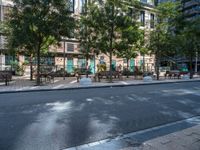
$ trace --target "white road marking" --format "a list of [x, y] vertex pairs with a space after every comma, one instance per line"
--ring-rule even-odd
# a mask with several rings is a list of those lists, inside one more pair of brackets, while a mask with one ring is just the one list
[[121, 81], [122, 84], [127, 85], [128, 85], [128, 83], [123, 81]]
[[53, 89], [57, 89], [60, 88], [65, 86], [62, 84], [56, 86], [54, 86]]
[[55, 83], [59, 82], [59, 80], [54, 80], [54, 84]]
[[70, 84], [73, 84], [77, 82], [77, 80], [73, 80], [75, 81], [71, 81]]

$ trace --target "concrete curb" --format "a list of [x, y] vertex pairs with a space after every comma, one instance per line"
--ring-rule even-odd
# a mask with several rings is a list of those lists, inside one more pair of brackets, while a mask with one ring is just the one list
[[[137, 86], [149, 85], [166, 84], [173, 84], [177, 83], [194, 82], [200, 82], [200, 79], [194, 79], [192, 80], [181, 80], [177, 81], [179, 80], [173, 81], [174, 80], [170, 81], [160, 81], [154, 82], [156, 81], [150, 82], [136, 83], [124, 84], [118, 83], [120, 84], [106, 85], [98, 85], [94, 86], [74, 87], [59, 88], [55, 89], [50, 88], [44, 89], [36, 89], [20, 90], [3, 91], [0, 91], [0, 94], [15, 93], [19, 93], [36, 92], [55, 91], [72, 90], [88, 89], [101, 88], [107, 88], [120, 87]], [[110, 84], [112, 84], [111, 82]]]

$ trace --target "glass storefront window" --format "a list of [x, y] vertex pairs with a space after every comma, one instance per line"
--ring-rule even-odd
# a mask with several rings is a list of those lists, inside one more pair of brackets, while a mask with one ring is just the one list
[[78, 59], [78, 68], [86, 68], [86, 59]]

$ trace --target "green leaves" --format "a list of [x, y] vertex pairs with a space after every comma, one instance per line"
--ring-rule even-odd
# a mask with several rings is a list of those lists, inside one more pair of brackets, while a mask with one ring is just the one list
[[152, 53], [155, 53], [159, 52], [161, 56], [162, 54], [166, 55], [171, 49], [170, 42], [171, 44], [171, 38], [175, 35], [173, 35], [174, 33], [175, 21], [179, 14], [179, 12], [178, 8], [180, 7], [180, 3], [174, 2], [164, 2], [166, 3], [161, 3], [161, 4], [157, 6], [157, 21], [155, 27], [155, 28], [152, 32], [151, 30], [150, 36], [149, 49], [151, 49]]
[[[52, 45], [59, 44], [63, 36], [68, 38], [72, 36], [73, 30], [75, 26], [75, 21], [71, 14], [69, 10], [70, 6], [69, 5], [69, 0], [29, 0], [13, 0], [14, 6], [11, 11], [8, 22], [7, 23], [10, 30], [9, 34], [8, 45], [11, 49], [15, 48], [17, 50], [23, 50], [27, 54], [31, 56], [37, 56], [37, 74], [40, 74], [40, 58], [41, 54], [46, 54], [51, 44]], [[40, 85], [40, 76], [37, 76], [37, 85]]]
[[34, 1], [24, 0], [18, 1], [20, 0], [14, 0], [15, 5], [12, 10], [9, 19], [8, 24], [11, 30], [11, 36], [10, 34], [9, 44], [12, 47], [18, 47], [30, 50], [34, 50], [36, 45], [41, 44], [40, 49], [47, 49], [50, 44], [54, 44], [60, 41], [62, 36], [69, 37], [73, 29], [75, 23], [68, 10], [68, 6], [65, 0], [52, 0], [38, 1], [40, 0]]
[[[128, 1], [112, 0], [103, 1], [98, 3], [93, 1], [90, 1], [87, 6], [87, 12], [81, 16], [80, 23], [80, 35], [79, 40], [80, 38], [82, 48], [82, 52], [86, 53], [90, 53], [93, 51], [99, 53], [99, 49], [103, 53], [111, 55], [110, 53], [113, 53], [120, 57], [127, 58], [132, 58], [136, 57], [139, 52], [139, 45], [144, 45], [143, 38], [144, 38], [143, 33], [139, 28], [139, 25], [135, 19], [130, 13], [130, 8], [133, 9], [132, 6], [135, 5], [140, 6], [134, 1]], [[133, 12], [136, 14], [139, 12]]]

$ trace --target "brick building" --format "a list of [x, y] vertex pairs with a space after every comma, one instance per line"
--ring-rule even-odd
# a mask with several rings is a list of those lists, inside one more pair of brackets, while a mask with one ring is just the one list
[[[85, 66], [86, 65], [86, 61], [85, 59], [79, 50], [80, 50], [80, 45], [76, 39], [70, 39], [61, 42], [61, 46], [59, 47], [51, 47], [49, 50], [49, 56], [43, 57], [41, 61], [43, 65], [52, 66], [52, 67], [58, 69], [56, 70], [63, 68], [64, 64], [64, 59], [65, 61], [65, 70], [70, 73], [74, 72], [73, 71], [73, 68], [81, 68]], [[141, 28], [146, 30], [145, 31], [151, 30], [155, 27], [152, 23], [155, 18], [154, 3], [152, 0], [140, 0], [143, 6], [140, 12], [139, 20], [137, 21], [141, 22]], [[0, 38], [0, 45], [1, 43], [0, 52], [0, 69], [2, 70], [11, 65], [11, 61], [17, 60], [19, 63], [23, 63], [25, 61], [29, 62], [29, 57], [21, 54], [18, 57], [10, 55], [4, 44], [6, 41], [5, 42], [4, 37], [1, 33]], [[154, 57], [150, 56], [143, 56], [139, 55], [137, 58], [133, 59], [130, 60], [130, 64], [129, 64], [131, 72], [132, 71], [134, 71], [136, 65], [139, 68], [143, 67], [142, 66], [144, 60], [145, 62], [145, 69], [149, 71], [153, 71], [154, 69]], [[91, 72], [94, 73], [97, 71], [97, 64], [104, 62], [108, 65], [109, 59], [105, 54], [101, 54], [98, 56], [93, 56], [89, 61], [89, 65], [91, 69]], [[1, 21], [4, 21], [6, 19], [6, 15], [9, 11], [9, 8], [13, 5], [11, 4], [13, 3], [8, 0], [2, 0], [0, 1], [1, 15]], [[71, 10], [75, 15], [79, 15], [83, 10], [83, 6], [85, 2], [85, 0], [71, 0], [72, 4], [71, 6]], [[124, 69], [127, 65], [125, 59], [113, 56], [113, 66], [116, 67], [120, 64]]]

